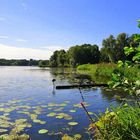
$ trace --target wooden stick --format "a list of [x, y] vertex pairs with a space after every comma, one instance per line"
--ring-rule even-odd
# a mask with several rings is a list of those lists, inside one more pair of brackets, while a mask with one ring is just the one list
[[86, 108], [82, 102], [80, 103], [84, 110], [85, 110], [88, 117], [91, 122], [94, 123], [93, 119], [92, 118], [88, 112]]

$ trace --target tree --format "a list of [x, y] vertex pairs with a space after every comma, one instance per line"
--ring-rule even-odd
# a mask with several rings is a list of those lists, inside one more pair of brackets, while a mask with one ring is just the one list
[[51, 57], [50, 58], [50, 66], [53, 67], [57, 67], [58, 65], [57, 59], [58, 55], [58, 51], [55, 51]]
[[48, 67], [49, 65], [49, 60], [40, 60], [38, 66], [41, 67]]
[[116, 60], [115, 61], [116, 57], [115, 59], [115, 53], [116, 41], [113, 35], [110, 35], [109, 38], [104, 39], [102, 42], [103, 49], [101, 49], [101, 51], [102, 55], [101, 53], [102, 59], [105, 55], [105, 61], [110, 62], [115, 62]]
[[71, 66], [76, 66], [81, 64], [85, 64], [89, 63], [94, 64], [99, 62], [100, 53], [99, 51], [99, 47], [96, 45], [86, 44], [82, 44], [84, 45], [78, 45], [71, 47], [68, 51], [69, 61]]
[[65, 63], [66, 65], [67, 60], [67, 56], [65, 50], [60, 50], [59, 52], [58, 50], [58, 55], [57, 60], [58, 66], [63, 67], [64, 65]]
[[51, 57], [50, 60], [50, 66], [53, 67], [62, 67], [66, 65], [67, 65], [68, 61], [68, 59], [67, 52], [64, 50], [58, 50], [60, 51], [55, 51]]
[[121, 60], [123, 60], [123, 62], [126, 58], [126, 56], [124, 52], [124, 47], [129, 46], [129, 38], [127, 34], [126, 33], [122, 33], [117, 36], [115, 51], [116, 57], [116, 61]]

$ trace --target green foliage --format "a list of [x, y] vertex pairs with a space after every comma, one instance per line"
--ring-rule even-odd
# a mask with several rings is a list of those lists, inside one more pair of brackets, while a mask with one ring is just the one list
[[61, 50], [59, 51], [55, 51], [51, 57], [50, 60], [50, 66], [53, 67], [61, 67], [68, 66], [68, 56], [65, 50]]
[[116, 67], [116, 65], [112, 63], [107, 63], [109, 64], [101, 64], [97, 65], [96, 73], [95, 74], [96, 76], [105, 77], [111, 78], [111, 75]]
[[95, 76], [102, 77], [106, 77], [111, 78], [111, 76], [113, 72], [116, 67], [116, 64], [110, 63], [101, 63], [99, 64], [89, 64], [79, 65], [77, 68], [78, 71], [85, 71], [85, 73], [88, 73]]
[[[139, 36], [137, 34], [133, 34], [130, 36], [129, 37], [126, 33], [123, 33], [119, 34], [115, 39], [113, 35], [111, 35], [107, 38], [102, 41], [102, 46], [103, 46], [100, 51], [101, 55], [100, 56], [100, 61], [103, 62], [113, 62], [115, 63], [120, 60], [124, 61], [127, 60], [131, 60], [131, 58], [136, 54], [132, 51], [134, 50], [139, 43], [139, 39], [135, 39]], [[127, 50], [128, 52], [129, 47], [130, 48], [132, 48], [129, 51], [133, 52], [133, 53], [130, 54], [132, 55], [127, 55]], [[128, 49], [127, 48], [124, 52], [124, 48], [127, 46], [128, 48]]]
[[51, 57], [50, 60], [50, 66], [53, 67], [59, 67], [70, 66], [74, 67], [80, 64], [85, 64], [90, 63], [92, 64], [97, 63], [99, 62], [100, 54], [99, 49], [97, 45], [85, 44], [81, 45], [77, 45], [72, 47], [66, 52], [65, 50], [55, 51]]
[[[100, 114], [100, 116], [97, 116], [98, 120], [94, 125], [92, 123], [91, 125], [95, 130], [95, 135], [97, 139], [108, 140], [139, 140], [140, 138], [140, 87], [140, 70], [139, 72], [140, 64], [140, 36], [139, 34], [134, 36], [134, 42], [137, 41], [136, 46], [128, 46], [124, 47], [124, 53], [126, 56], [126, 60], [121, 61], [120, 59], [118, 62], [118, 68], [114, 70], [114, 72], [112, 75], [112, 81], [109, 82], [110, 87], [114, 88], [118, 87], [122, 87], [131, 97], [135, 99], [134, 102], [133, 106], [127, 104], [123, 104], [125, 105], [114, 108], [112, 108], [112, 112], [111, 112], [107, 109], [105, 113], [104, 114]], [[140, 20], [139, 22], [139, 28], [140, 26]], [[123, 39], [125, 38], [124, 36]]]
[[71, 47], [68, 51], [70, 65], [75, 67], [76, 66], [83, 64], [88, 64], [86, 63], [94, 64], [99, 62], [100, 54], [99, 49], [97, 45], [85, 44], [81, 45], [79, 47], [79, 45]]
[[109, 112], [108, 109], [106, 110], [105, 114], [100, 114], [100, 116], [96, 116], [100, 119], [95, 123], [96, 128], [95, 132], [95, 136], [97, 139], [106, 140], [139, 140], [140, 138], [140, 116], [140, 109], [139, 107], [135, 107], [125, 104], [122, 106], [120, 106], [116, 108], [112, 108], [112, 112]]
[[0, 66], [38, 66], [39, 60], [35, 60], [31, 59], [29, 60], [23, 59], [19, 60], [15, 59], [8, 60], [4, 59], [0, 59]]
[[49, 65], [49, 61], [47, 60], [40, 60], [38, 66], [41, 67], [48, 67]]
[[[134, 54], [132, 58], [130, 59], [132, 60], [127, 60], [123, 62], [122, 61], [118, 61], [118, 67], [121, 69], [113, 73], [112, 81], [109, 82], [109, 85], [112, 87], [122, 86], [123, 88], [136, 98], [138, 104], [139, 104], [139, 100], [140, 94], [139, 95], [137, 91], [138, 91], [140, 87], [137, 83], [139, 83], [140, 79], [140, 73], [139, 69], [140, 65], [140, 34], [134, 36], [134, 41], [139, 41], [137, 46], [133, 47], [128, 47], [127, 45], [124, 49], [124, 52], [126, 56], [131, 56], [129, 55]], [[129, 70], [129, 69], [133, 70], [134, 75], [131, 75], [132, 78], [129, 78], [131, 77], [127, 74], [131, 71], [127, 72], [125, 70], [125, 69]], [[134, 74], [138, 75], [138, 77], [136, 78], [133, 77], [135, 77]], [[134, 71], [136, 67], [138, 71]]]
[[96, 72], [97, 66], [96, 64], [84, 64], [82, 65], [77, 66], [77, 70], [80, 70], [91, 71], [95, 70]]

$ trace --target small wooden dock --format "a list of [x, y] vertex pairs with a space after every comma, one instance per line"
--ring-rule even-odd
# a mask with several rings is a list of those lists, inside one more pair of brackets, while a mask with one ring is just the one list
[[95, 84], [85, 84], [77, 85], [79, 84], [73, 85], [64, 85], [56, 86], [56, 89], [68, 89], [75, 88], [84, 87], [82, 88], [89, 87], [107, 87], [109, 85], [105, 84], [97, 84], [93, 83]]

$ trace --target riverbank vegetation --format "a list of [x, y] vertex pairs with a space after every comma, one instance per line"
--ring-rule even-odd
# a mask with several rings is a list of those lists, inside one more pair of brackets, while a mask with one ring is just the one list
[[98, 64], [87, 64], [79, 65], [77, 68], [77, 72], [83, 74], [87, 74], [94, 78], [95, 80], [95, 77], [101, 78], [105, 78], [107, 79], [106, 82], [110, 80], [111, 80], [112, 76], [112, 73], [116, 73], [118, 72], [122, 73], [128, 78], [131, 80], [134, 80], [138, 78], [139, 76], [140, 78], [140, 72], [139, 65], [135, 65], [134, 67], [124, 68], [125, 67], [121, 68], [123, 67], [117, 67], [117, 64], [111, 63], [102, 63]]
[[[118, 62], [118, 66], [119, 70], [115, 71], [112, 75], [112, 79], [113, 80], [108, 83], [111, 88], [121, 87], [127, 94], [131, 96], [132, 101], [128, 102], [122, 103], [122, 105], [115, 108], [108, 109], [107, 108], [105, 113], [103, 114], [98, 115], [100, 116], [94, 115], [97, 117], [98, 121], [90, 125], [89, 129], [93, 129], [91, 130], [94, 131], [96, 140], [97, 139], [106, 140], [106, 139], [111, 140], [127, 140], [125, 139], [134, 140], [139, 140], [140, 138], [140, 88], [140, 77], [136, 77], [132, 78], [129, 76], [125, 74], [126, 70], [121, 71], [121, 69], [127, 69], [131, 68], [132, 69], [136, 67], [137, 65], [139, 69], [140, 63], [140, 43], [135, 47], [136, 48], [126, 46], [124, 49], [124, 54], [125, 52], [126, 57], [131, 55], [134, 54], [132, 58], [128, 60], [123, 61], [119, 60]], [[140, 42], [140, 38], [140, 34], [139, 34], [135, 36], [134, 40]], [[139, 28], [140, 26], [140, 21], [138, 21], [139, 23]], [[133, 74], [132, 77], [134, 76]]]

